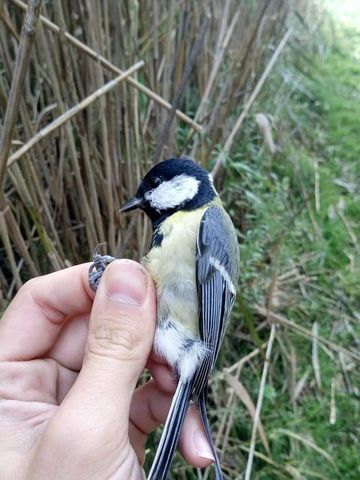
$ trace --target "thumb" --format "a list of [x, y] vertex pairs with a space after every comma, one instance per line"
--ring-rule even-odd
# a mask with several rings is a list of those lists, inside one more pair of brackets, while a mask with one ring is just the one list
[[140, 264], [129, 260], [116, 260], [106, 268], [95, 297], [90, 320], [88, 338], [83, 367], [65, 403], [72, 408], [81, 409], [82, 416], [89, 416], [96, 425], [102, 424], [105, 429], [108, 424], [117, 430], [122, 427], [123, 431], [128, 428], [129, 409], [133, 393], [139, 376], [144, 368], [152, 346], [155, 327], [156, 306], [155, 291], [150, 277]]
[[118, 260], [111, 263], [105, 271], [95, 298], [90, 320], [88, 340], [84, 366], [85, 370], [89, 369], [91, 376], [101, 375], [102, 380], [105, 375], [114, 388], [122, 388], [129, 391], [134, 389], [139, 376], [144, 368], [152, 347], [155, 325], [155, 315], [156, 309], [155, 294], [152, 282], [144, 268], [138, 263], [128, 260]]

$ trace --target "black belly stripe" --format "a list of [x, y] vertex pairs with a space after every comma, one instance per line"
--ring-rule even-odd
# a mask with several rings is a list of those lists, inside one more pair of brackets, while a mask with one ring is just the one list
[[153, 234], [151, 244], [151, 248], [155, 247], [159, 247], [162, 243], [164, 236], [160, 231], [159, 233], [159, 229], [158, 229], [153, 232]]

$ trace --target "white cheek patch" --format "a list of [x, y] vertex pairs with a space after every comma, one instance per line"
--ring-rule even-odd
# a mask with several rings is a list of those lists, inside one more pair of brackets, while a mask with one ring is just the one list
[[181, 205], [185, 202], [194, 198], [197, 193], [198, 193], [200, 181], [193, 177], [185, 174], [181, 174], [168, 181], [164, 181], [156, 188], [146, 193], [145, 198], [153, 208], [159, 211], [165, 210], [177, 207]]

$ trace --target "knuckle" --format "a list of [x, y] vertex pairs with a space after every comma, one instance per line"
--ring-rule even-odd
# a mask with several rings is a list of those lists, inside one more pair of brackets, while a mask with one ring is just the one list
[[88, 348], [89, 352], [101, 355], [113, 356], [119, 359], [133, 359], [139, 356], [142, 350], [142, 341], [144, 336], [134, 321], [123, 315], [118, 315], [115, 317], [111, 316], [101, 320], [90, 329], [88, 341]]
[[39, 282], [39, 277], [33, 277], [25, 282], [21, 287], [18, 292], [18, 295], [21, 295], [28, 294], [34, 290], [37, 286]]
[[52, 306], [50, 301], [48, 303], [47, 296], [43, 293], [46, 292], [44, 286], [44, 277], [34, 277], [26, 282], [20, 289], [18, 295], [28, 299], [32, 304], [35, 304], [40, 313], [45, 316], [47, 320], [54, 324], [58, 324], [62, 323], [67, 314], [63, 311]]

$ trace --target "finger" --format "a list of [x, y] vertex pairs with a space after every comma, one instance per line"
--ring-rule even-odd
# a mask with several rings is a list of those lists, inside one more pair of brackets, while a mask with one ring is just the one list
[[90, 264], [82, 264], [40, 277], [35, 278], [26, 283], [20, 290], [6, 311], [0, 324], [0, 360], [29, 360], [43, 356], [54, 345], [67, 316], [91, 311], [93, 293], [88, 285], [88, 269]]
[[85, 313], [72, 317], [67, 318], [57, 338], [56, 342], [49, 352], [46, 353], [46, 357], [54, 360], [64, 367], [72, 370], [78, 372], [80, 371], [83, 361], [85, 352], [85, 348], [88, 334], [89, 318], [89, 314]]
[[147, 434], [155, 430], [162, 423], [164, 423], [172, 400], [172, 394], [161, 391], [153, 380], [136, 389], [130, 409], [130, 417], [129, 434], [130, 442], [138, 458], [140, 464], [143, 465], [145, 460], [145, 446]]
[[99, 431], [108, 431], [108, 437], [112, 437], [110, 431], [118, 438], [120, 432], [128, 429], [128, 418], [132, 396], [139, 376], [145, 365], [152, 346], [155, 326], [156, 303], [154, 287], [148, 275], [141, 265], [135, 262], [126, 260], [116, 260], [108, 266], [101, 280], [95, 299], [91, 315], [84, 363], [76, 382], [61, 406], [63, 413], [80, 416], [83, 422], [91, 421]]
[[145, 434], [149, 434], [158, 428], [160, 424], [164, 424], [169, 410], [173, 394], [166, 393], [160, 390], [154, 381], [152, 380], [137, 389], [133, 397], [130, 410], [130, 420], [139, 430]]
[[[160, 390], [154, 381], [150, 381], [137, 389], [134, 395], [130, 411], [130, 419], [132, 426], [130, 433], [131, 435], [130, 440], [140, 462], [143, 462], [144, 445], [146, 440], [146, 436], [158, 428], [160, 424], [164, 424], [166, 420], [172, 399], [173, 395]], [[202, 422], [198, 408], [194, 406], [190, 406], [186, 416], [181, 435], [179, 444], [179, 448], [186, 461], [197, 467], [204, 467], [210, 464], [214, 459], [203, 427]]]
[[159, 389], [165, 392], [165, 393], [174, 394], [177, 384], [177, 379], [175, 374], [173, 370], [169, 365], [157, 362], [153, 360], [151, 356], [148, 360], [146, 367], [150, 372], [152, 376], [154, 381]]
[[70, 370], [63, 368], [54, 361], [49, 359], [40, 359], [36, 360], [21, 362], [1, 362], [0, 367], [0, 399], [15, 400], [26, 402], [39, 402], [56, 405], [62, 400], [76, 379], [77, 374]]
[[209, 465], [215, 460], [205, 432], [203, 426], [199, 410], [196, 405], [191, 405], [186, 416], [179, 442], [179, 448], [183, 456], [187, 462], [199, 468], [203, 468]]
[[164, 357], [163, 357], [157, 353], [153, 350], [150, 355], [149, 360], [152, 360], [158, 363], [163, 364], [168, 364]]

